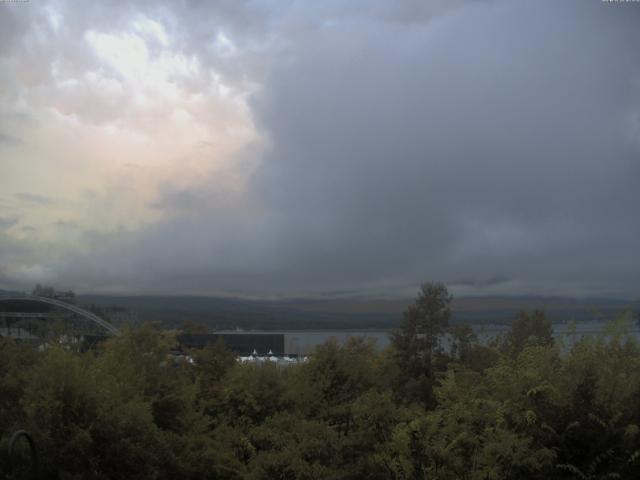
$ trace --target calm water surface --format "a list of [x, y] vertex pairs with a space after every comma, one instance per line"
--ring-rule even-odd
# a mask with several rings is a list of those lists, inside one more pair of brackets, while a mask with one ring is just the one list
[[[308, 354], [317, 346], [334, 339], [340, 343], [344, 343], [351, 337], [361, 337], [374, 340], [379, 349], [386, 347], [390, 341], [389, 335], [392, 330], [302, 330], [296, 331], [292, 330], [272, 331], [268, 333], [281, 333], [285, 335], [285, 351], [289, 354]], [[562, 340], [566, 345], [570, 345], [584, 336], [596, 335], [602, 333], [606, 327], [605, 322], [588, 322], [576, 323], [572, 328], [568, 323], [553, 324], [554, 335], [558, 340]], [[480, 341], [484, 343], [488, 342], [494, 338], [505, 333], [509, 330], [509, 326], [503, 325], [483, 325], [473, 327]], [[640, 328], [635, 323], [629, 333], [640, 341]], [[446, 337], [443, 343], [445, 349], [449, 346]], [[570, 333], [573, 328], [574, 334]]]

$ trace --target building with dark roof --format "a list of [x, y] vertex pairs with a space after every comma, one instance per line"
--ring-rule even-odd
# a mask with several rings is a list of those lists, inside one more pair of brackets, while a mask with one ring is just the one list
[[285, 356], [285, 334], [281, 333], [249, 333], [239, 332], [237, 333], [210, 333], [179, 334], [177, 337], [178, 344], [183, 348], [202, 348], [208, 345], [212, 345], [219, 341], [223, 342], [226, 348], [239, 355], [250, 355], [255, 352], [259, 355], [265, 355], [270, 354], [278, 356]]

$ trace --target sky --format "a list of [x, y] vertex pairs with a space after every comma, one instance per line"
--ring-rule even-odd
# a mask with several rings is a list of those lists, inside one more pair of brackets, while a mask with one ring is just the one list
[[538, 295], [640, 297], [640, 3], [591, 0], [522, 2], [511, 0], [342, 0], [96, 1], [32, 0], [24, 2], [0, 2], [0, 289], [31, 289], [37, 282], [82, 292], [234, 295], [256, 297], [359, 295], [405, 295], [424, 281], [445, 281], [455, 295]]

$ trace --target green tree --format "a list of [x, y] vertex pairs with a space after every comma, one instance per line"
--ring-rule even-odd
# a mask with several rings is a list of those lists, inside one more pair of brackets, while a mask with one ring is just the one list
[[281, 479], [290, 480], [325, 480], [350, 478], [344, 472], [342, 437], [333, 429], [323, 421], [309, 419], [289, 413], [283, 413], [272, 417], [251, 432], [251, 441], [257, 451], [250, 467], [249, 479], [262, 480]]
[[399, 369], [398, 387], [401, 394], [409, 401], [416, 401], [430, 407], [434, 405], [433, 387], [435, 379], [434, 370], [434, 356], [439, 350], [439, 344], [440, 338], [446, 331], [451, 314], [451, 307], [452, 297], [448, 292], [447, 287], [441, 283], [428, 282], [423, 284], [420, 292], [414, 303], [405, 310], [401, 326], [391, 334], [391, 339]]
[[552, 345], [554, 341], [553, 338], [553, 329], [550, 320], [546, 317], [545, 313], [539, 310], [534, 310], [533, 312], [521, 311], [512, 323], [510, 331], [508, 334], [507, 339], [513, 351], [517, 352], [521, 351], [527, 345], [533, 344], [542, 345]]
[[220, 338], [218, 341], [201, 349], [195, 350], [188, 353], [193, 356], [194, 363], [189, 370], [193, 377], [193, 381], [198, 383], [199, 388], [198, 397], [198, 401], [205, 414], [214, 417], [222, 399], [223, 383], [224, 376], [237, 364], [235, 354], [226, 348], [223, 341]]
[[180, 329], [181, 333], [196, 334], [203, 334], [210, 333], [211, 328], [207, 326], [197, 322], [190, 320], [183, 320], [180, 325]]
[[116, 379], [97, 367], [90, 355], [82, 355], [57, 347], [44, 351], [29, 373], [28, 383], [21, 401], [24, 411], [26, 428], [33, 433], [41, 455], [44, 478], [81, 478], [96, 479], [119, 478], [154, 478], [159, 460], [165, 456], [163, 445], [159, 440], [159, 432], [153, 422], [150, 405], [138, 396], [127, 396]]
[[268, 364], [262, 366], [237, 364], [225, 376], [224, 383], [217, 409], [218, 422], [225, 423], [241, 428], [245, 432], [258, 425], [274, 414], [290, 409], [292, 401], [284, 376], [274, 365]]
[[44, 285], [37, 284], [34, 289], [33, 288], [32, 294], [36, 296], [49, 297], [54, 297], [55, 295], [55, 290], [53, 287]]
[[475, 334], [471, 325], [465, 324], [452, 326], [449, 330], [449, 332], [451, 339], [451, 356], [455, 359], [465, 364], [469, 359], [471, 352], [477, 341], [477, 335]]
[[343, 346], [334, 341], [330, 341], [316, 348], [309, 363], [302, 366], [294, 372], [291, 384], [296, 399], [302, 410], [310, 417], [322, 419], [346, 436], [350, 433], [353, 421], [353, 401], [376, 385], [378, 381], [377, 368], [377, 360], [374, 343], [361, 338], [352, 338]]
[[21, 400], [24, 396], [24, 391], [29, 379], [29, 375], [34, 365], [39, 360], [40, 354], [27, 344], [15, 342], [11, 339], [0, 338], [0, 435], [9, 433], [19, 428], [24, 419], [24, 415], [21, 406]]

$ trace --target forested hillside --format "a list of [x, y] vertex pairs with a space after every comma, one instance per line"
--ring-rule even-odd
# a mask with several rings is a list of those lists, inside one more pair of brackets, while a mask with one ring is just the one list
[[[101, 309], [117, 308], [136, 313], [138, 320], [157, 322], [167, 328], [179, 327], [185, 322], [195, 322], [213, 329], [243, 328], [249, 329], [383, 329], [395, 327], [405, 308], [411, 303], [411, 299], [381, 299], [361, 297], [345, 298], [263, 300], [198, 296], [122, 296], [78, 295], [78, 303], [87, 306], [93, 305]], [[452, 301], [452, 323], [493, 324], [508, 324], [521, 309], [543, 309], [553, 322], [608, 320], [614, 319], [627, 310], [640, 311], [640, 303], [613, 299], [577, 299], [558, 297], [537, 297], [533, 296], [515, 297], [479, 297], [457, 298]]]
[[[489, 345], [478, 345], [469, 327], [449, 327], [450, 297], [439, 285], [426, 285], [415, 303], [407, 309], [390, 347], [382, 352], [358, 338], [343, 346], [331, 342], [319, 347], [307, 363], [283, 369], [241, 364], [219, 344], [193, 353], [194, 365], [167, 355], [174, 339], [146, 325], [103, 343], [97, 350], [82, 352], [69, 346], [51, 345], [43, 351], [7, 341], [0, 344], [0, 431], [5, 435], [22, 427], [33, 433], [40, 455], [43, 478], [90, 479], [457, 479], [640, 478], [640, 345], [624, 333], [630, 319], [613, 322], [604, 335], [582, 339], [568, 350], [552, 338], [550, 325], [542, 312], [521, 313], [508, 334]], [[446, 330], [456, 338], [454, 348], [447, 355], [439, 349], [439, 337]]]

